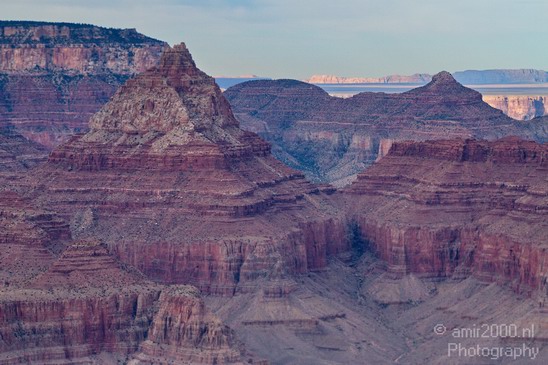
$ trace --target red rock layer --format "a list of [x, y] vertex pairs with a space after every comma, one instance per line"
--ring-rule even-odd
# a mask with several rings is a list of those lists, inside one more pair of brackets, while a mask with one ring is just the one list
[[0, 22], [0, 129], [10, 126], [26, 137], [51, 149], [67, 139], [72, 134], [86, 130], [89, 118], [104, 105], [122, 83], [129, 77], [156, 65], [165, 43], [144, 36], [131, 29], [109, 29], [94, 26], [62, 23], [24, 22], [5, 22]]
[[391, 271], [401, 274], [416, 273], [434, 277], [462, 277], [471, 273], [479, 278], [507, 283], [519, 291], [539, 290], [546, 293], [546, 278], [548, 274], [546, 242], [548, 227], [546, 220], [548, 201], [548, 188], [546, 181], [548, 166], [548, 146], [511, 138], [491, 142], [464, 140], [395, 143], [387, 156], [358, 176], [358, 180], [343, 192], [363, 235], [380, 257], [388, 262]]
[[47, 161], [47, 152], [45, 148], [29, 140], [18, 134], [8, 131], [2, 131], [0, 134], [0, 173], [9, 173], [25, 171], [29, 168], [34, 166], [41, 162]]
[[153, 304], [158, 298], [161, 287], [145, 281], [136, 274], [131, 274], [122, 269], [118, 263], [108, 257], [107, 252], [97, 243], [80, 243], [69, 247], [46, 271], [32, 279], [26, 284], [17, 289], [4, 288], [0, 293], [0, 364], [60, 362], [76, 362], [80, 359], [103, 351], [122, 355], [126, 355], [136, 351], [139, 344], [144, 338], [153, 314]]
[[176, 363], [201, 364], [235, 364], [254, 363], [252, 357], [243, 361], [242, 356], [243, 349], [236, 339], [232, 330], [226, 326], [206, 308], [202, 300], [197, 297], [189, 296], [186, 287], [173, 287], [168, 290], [164, 290], [160, 296], [159, 303], [160, 308], [154, 317], [147, 339], [140, 347], [140, 351], [129, 364], [135, 365], [148, 364], [166, 365]]
[[120, 29], [106, 28], [84, 24], [58, 23], [23, 21], [1, 21], [0, 26], [0, 69], [6, 72], [13, 73], [25, 71], [35, 71], [35, 69], [73, 71], [80, 73], [87, 73], [108, 70], [116, 74], [123, 74], [132, 75], [143, 71], [155, 65], [165, 43], [145, 36], [139, 33], [134, 29]]
[[139, 272], [125, 267], [110, 255], [104, 245], [97, 242], [79, 242], [68, 247], [48, 269], [17, 289], [11, 287], [0, 289], [0, 364], [39, 363], [95, 363], [94, 357], [106, 352], [114, 359], [125, 362], [131, 359], [142, 345], [144, 353], [156, 346], [177, 346], [177, 350], [156, 352], [167, 364], [176, 362], [205, 364], [226, 363], [241, 363], [241, 351], [245, 352], [229, 329], [205, 309], [196, 289], [188, 286], [166, 287], [148, 281]]
[[18, 194], [8, 191], [0, 191], [0, 287], [10, 288], [17, 287], [34, 276], [43, 271], [54, 261], [58, 253], [70, 238], [70, 232], [67, 224], [53, 213], [34, 208], [22, 199]]
[[396, 140], [419, 140], [457, 138], [478, 138], [493, 139], [513, 135], [545, 142], [547, 138], [546, 123], [528, 122], [517, 122], [483, 102], [480, 94], [457, 83], [449, 73], [441, 72], [433, 77], [432, 81], [425, 86], [401, 94], [361, 93], [347, 99], [332, 97], [318, 87], [293, 80], [259, 81], [246, 82], [229, 88], [225, 93], [244, 129], [256, 131], [263, 137], [274, 144], [273, 151], [278, 158], [290, 166], [303, 171], [313, 180], [331, 182], [342, 186], [348, 182], [348, 177], [360, 172], [385, 153], [385, 146]]
[[166, 51], [158, 66], [128, 81], [91, 121], [89, 133], [75, 137], [51, 153], [48, 164], [37, 169], [24, 183], [32, 187], [27, 196], [58, 211], [71, 223], [76, 237], [101, 239], [120, 260], [136, 267], [152, 279], [168, 283], [191, 283], [205, 292], [231, 295], [237, 290], [250, 290], [257, 278], [300, 273], [325, 266], [328, 254], [348, 249], [344, 218], [334, 209], [327, 192], [307, 182], [301, 174], [285, 166], [270, 155], [270, 146], [254, 134], [240, 130], [228, 104], [213, 79], [197, 69], [185, 45], [180, 45]]

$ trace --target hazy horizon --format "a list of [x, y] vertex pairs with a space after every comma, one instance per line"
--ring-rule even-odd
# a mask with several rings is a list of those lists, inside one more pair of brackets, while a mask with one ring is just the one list
[[98, 1], [66, 0], [20, 0], [16, 2], [0, 0], [0, 8], [3, 20], [25, 20], [79, 22], [118, 28], [135, 28], [141, 33], [173, 44], [185, 41], [201, 69], [212, 75], [235, 76], [249, 74], [267, 77], [304, 79], [316, 74], [356, 77], [380, 77], [393, 74], [409, 75], [417, 73], [434, 74], [442, 70], [450, 71], [496, 69], [547, 69], [548, 51], [536, 42], [539, 34], [548, 34], [548, 25], [543, 19], [543, 15], [548, 13], [548, 2], [540, 0], [471, 0], [451, 1], [419, 0], [412, 2], [401, 0], [345, 0], [335, 3], [325, 0], [291, 2], [287, 0], [202, 0], [161, 0], [154, 2], [139, 0]]

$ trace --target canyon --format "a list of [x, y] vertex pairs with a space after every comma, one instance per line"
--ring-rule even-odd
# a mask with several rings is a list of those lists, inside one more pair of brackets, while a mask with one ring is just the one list
[[546, 140], [546, 124], [537, 120], [517, 122], [482, 101], [482, 95], [461, 85], [446, 71], [435, 76], [429, 84], [401, 94], [361, 93], [345, 99], [330, 96], [319, 87], [293, 80], [255, 81], [240, 84], [228, 89], [225, 94], [243, 128], [257, 133], [273, 144], [273, 154], [287, 165], [303, 171], [313, 181], [327, 182], [340, 186], [347, 184], [354, 176], [386, 153], [393, 141], [405, 139], [419, 140], [464, 137], [493, 139], [513, 135], [542, 142]]
[[[292, 80], [260, 80], [238, 85], [222, 93], [215, 80], [197, 67], [184, 43], [170, 47], [162, 45], [163, 53], [148, 69], [133, 76], [124, 63], [113, 68], [128, 75], [126, 80], [92, 116], [80, 134], [67, 133], [52, 151], [24, 137], [26, 133], [11, 122], [0, 127], [0, 364], [341, 364], [470, 364], [469, 357], [447, 358], [447, 347], [455, 338], [432, 331], [440, 322], [450, 330], [484, 324], [512, 323], [521, 328], [537, 326], [532, 338], [460, 339], [465, 346], [532, 346], [538, 349], [537, 362], [548, 362], [548, 264], [546, 253], [548, 191], [547, 178], [546, 117], [519, 123], [484, 103], [480, 94], [457, 83], [451, 75], [442, 71], [426, 86], [401, 95], [364, 94], [345, 100], [331, 97], [316, 86]], [[310, 181], [295, 166], [316, 180], [345, 182], [344, 189]], [[138, 33], [100, 28], [94, 31], [97, 36], [129, 32], [129, 43]], [[69, 42], [88, 38], [90, 26], [83, 26], [83, 39], [73, 34]], [[512, 364], [512, 358], [500, 358], [497, 363]], [[30, 31], [33, 42], [44, 38]]]

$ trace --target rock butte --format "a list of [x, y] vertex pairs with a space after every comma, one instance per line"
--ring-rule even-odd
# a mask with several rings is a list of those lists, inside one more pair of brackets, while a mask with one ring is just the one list
[[246, 82], [229, 88], [225, 93], [244, 129], [256, 132], [273, 144], [273, 151], [276, 157], [290, 166], [305, 172], [310, 179], [333, 183], [340, 186], [347, 184], [356, 174], [384, 155], [394, 140], [421, 140], [455, 138], [474, 138], [493, 139], [513, 135], [542, 142], [547, 139], [546, 124], [537, 121], [517, 122], [482, 101], [482, 95], [457, 83], [449, 73], [441, 72], [433, 77], [429, 84], [400, 94], [370, 93], [361, 93], [347, 99], [332, 97], [316, 86], [293, 80], [257, 81]]
[[306, 272], [326, 265], [328, 255], [347, 250], [346, 229], [342, 216], [329, 201], [333, 189], [314, 186], [305, 180], [302, 174], [285, 166], [270, 155], [270, 146], [253, 133], [240, 130], [226, 100], [213, 79], [197, 69], [186, 47], [181, 44], [165, 52], [158, 66], [128, 81], [91, 120], [89, 133], [75, 137], [52, 152], [47, 163], [39, 167], [21, 184], [28, 198], [57, 212], [69, 222], [75, 239], [99, 239], [122, 261], [135, 267], [154, 280], [169, 283], [191, 283], [206, 293], [231, 295], [236, 292], [249, 290], [258, 278], [271, 278]]
[[[128, 81], [90, 121], [90, 132], [76, 136], [54, 150], [47, 161], [12, 179], [0, 191], [0, 217], [9, 229], [0, 243], [23, 253], [31, 270], [11, 274], [3, 265], [10, 258], [2, 256], [0, 271], [8, 280], [0, 291], [0, 364], [27, 363], [87, 363], [171, 364], [268, 363], [330, 364], [337, 363], [446, 363], [447, 339], [433, 336], [432, 327], [441, 321], [456, 327], [488, 320], [539, 325], [535, 340], [541, 348], [540, 361], [547, 360], [546, 341], [546, 235], [546, 145], [510, 138], [494, 142], [463, 140], [394, 143], [385, 157], [358, 177], [355, 183], [341, 191], [307, 182], [302, 174], [285, 166], [270, 155], [270, 146], [253, 133], [241, 130], [216, 82], [197, 68], [183, 43], [165, 51], [158, 65]], [[428, 113], [459, 111], [465, 117], [463, 125], [474, 130], [474, 114], [486, 108], [475, 93], [459, 97], [463, 88], [441, 73], [432, 85], [415, 93], [431, 95]], [[414, 94], [409, 94], [409, 108], [421, 109]], [[195, 288], [182, 284], [193, 284], [207, 296], [202, 300]], [[455, 91], [442, 98], [444, 90]]]
[[13, 21], [0, 21], [0, 128], [10, 127], [26, 137], [50, 149], [63, 142], [73, 134], [87, 129], [88, 119], [104, 105], [120, 85], [133, 75], [144, 71], [157, 63], [165, 43], [145, 36], [132, 29], [112, 29], [82, 24]]

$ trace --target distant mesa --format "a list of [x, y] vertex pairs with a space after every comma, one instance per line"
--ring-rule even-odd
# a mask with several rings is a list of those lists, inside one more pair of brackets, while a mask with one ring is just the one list
[[[458, 82], [466, 85], [489, 84], [517, 84], [544, 83], [548, 82], [548, 71], [529, 69], [495, 69], [493, 70], [470, 70], [453, 72], [453, 75]], [[388, 83], [396, 83], [423, 84], [428, 83], [433, 76], [429, 74], [414, 74], [409, 76], [393, 75], [382, 77], [343, 77], [331, 75], [314, 75], [304, 81], [315, 84], [342, 84], [377, 83], [381, 84]]]
[[255, 75], [249, 74], [251, 75], [231, 76], [214, 76], [215, 80], [219, 86], [222, 90], [226, 90], [228, 88], [243, 82], [257, 80], [270, 80], [270, 78], [262, 77]]

